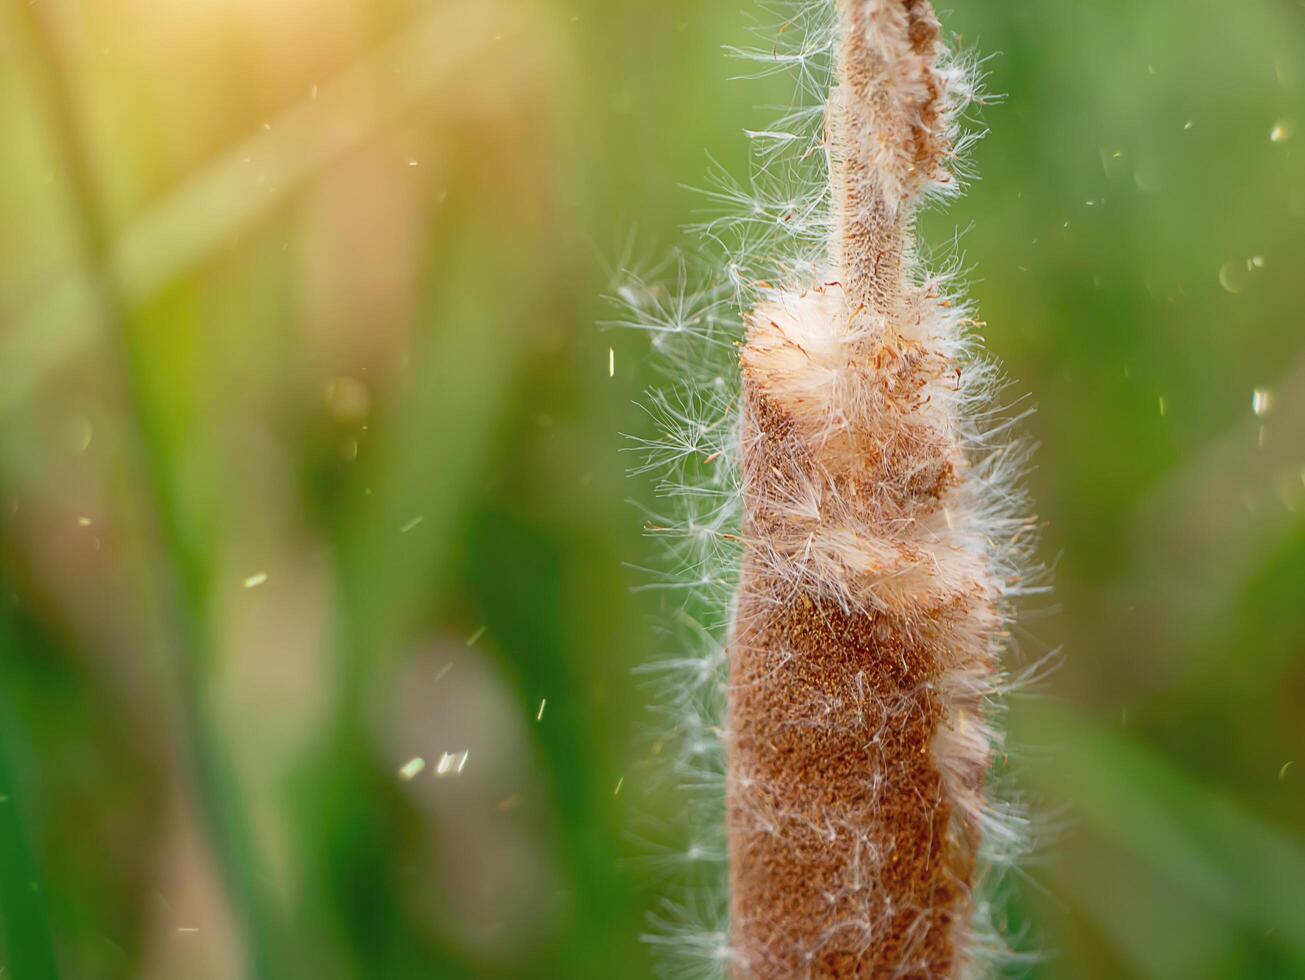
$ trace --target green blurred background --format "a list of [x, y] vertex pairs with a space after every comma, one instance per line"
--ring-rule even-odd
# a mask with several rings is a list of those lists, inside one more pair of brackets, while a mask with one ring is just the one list
[[[648, 433], [636, 401], [654, 377], [645, 337], [596, 327], [634, 228], [637, 256], [662, 254], [694, 216], [708, 152], [740, 177], [748, 170], [744, 127], [763, 128], [784, 81], [737, 82], [720, 46], [746, 40], [747, 10], [703, 0], [0, 0], [0, 912], [6, 978], [646, 977], [655, 966], [638, 937], [664, 883], [646, 845], [678, 807], [674, 787], [647, 762], [646, 694], [630, 671], [656, 654], [660, 594], [631, 592], [654, 557], [630, 498], [649, 500], [648, 482], [626, 478], [621, 432]], [[932, 242], [960, 238], [990, 345], [1041, 407], [1025, 430], [1042, 444], [1031, 480], [1058, 589], [1026, 612], [1018, 639], [1025, 662], [1063, 645], [1065, 665], [1011, 714], [1016, 769], [1046, 815], [1043, 845], [1011, 900], [1045, 978], [1305, 978], [1305, 343], [1301, 281], [1305, 234], [1305, 9], [1293, 0], [956, 1], [945, 23], [985, 53], [1004, 104], [987, 109], [976, 183], [962, 203], [925, 222]]]

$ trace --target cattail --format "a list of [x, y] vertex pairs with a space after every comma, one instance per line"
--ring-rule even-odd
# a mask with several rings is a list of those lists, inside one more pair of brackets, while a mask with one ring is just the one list
[[[803, 150], [782, 166], [773, 145], [763, 149], [762, 177], [788, 176], [793, 187], [764, 186], [748, 202], [753, 217], [773, 216], [775, 228], [737, 234], [728, 275], [742, 306], [741, 387], [679, 361], [689, 380], [653, 400], [678, 436], [653, 445], [688, 487], [670, 481], [666, 495], [710, 505], [680, 528], [740, 542], [740, 549], [691, 547], [680, 565], [694, 575], [723, 556], [740, 562], [719, 677], [727, 705], [723, 725], [696, 701], [683, 729], [722, 732], [729, 921], [708, 931], [709, 970], [743, 980], [794, 978], [959, 978], [979, 975], [1005, 944], [984, 922], [993, 860], [1018, 850], [1023, 822], [1018, 809], [994, 803], [988, 771], [1001, 749], [993, 713], [1007, 683], [999, 663], [1012, 597], [1029, 590], [1016, 571], [1033, 543], [1022, 495], [1011, 488], [1025, 449], [1002, 436], [1012, 423], [989, 405], [999, 372], [976, 351], [975, 320], [944, 277], [924, 270], [914, 238], [920, 204], [957, 189], [958, 117], [975, 95], [973, 73], [946, 54], [929, 0], [828, 0], [805, 9], [806, 38], [794, 55], [805, 87], [829, 74], [822, 113], [796, 111], [778, 128], [754, 136]], [[672, 325], [714, 343], [726, 328], [711, 302]], [[809, 146], [795, 133], [804, 119], [821, 125]], [[726, 405], [727, 426], [691, 410]], [[658, 346], [669, 346], [664, 328], [643, 304]], [[731, 491], [742, 504], [737, 534], [729, 523]], [[707, 229], [717, 241], [738, 224], [726, 218]], [[704, 587], [723, 581], [709, 572], [698, 579]], [[738, 442], [721, 447], [722, 428]]]

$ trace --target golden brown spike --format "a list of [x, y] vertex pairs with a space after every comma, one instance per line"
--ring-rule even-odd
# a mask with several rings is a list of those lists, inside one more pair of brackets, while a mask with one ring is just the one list
[[950, 396], [957, 324], [910, 275], [916, 206], [927, 189], [950, 182], [947, 83], [938, 66], [939, 25], [927, 0], [839, 0], [841, 36], [839, 84], [830, 101], [830, 156], [838, 234], [831, 246], [831, 286], [778, 292], [751, 315], [744, 351], [743, 448], [745, 560], [732, 642], [727, 749], [727, 799], [731, 870], [731, 943], [736, 978], [954, 978], [964, 975], [989, 739], [980, 706], [992, 683], [998, 594], [976, 519], [957, 405]]

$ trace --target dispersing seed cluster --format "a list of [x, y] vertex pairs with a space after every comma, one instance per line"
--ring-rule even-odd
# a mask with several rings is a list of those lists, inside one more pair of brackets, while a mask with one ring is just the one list
[[955, 287], [955, 269], [931, 270], [915, 242], [919, 207], [959, 190], [965, 109], [980, 99], [975, 65], [946, 52], [928, 0], [823, 0], [785, 7], [771, 46], [738, 53], [766, 72], [793, 70], [800, 103], [765, 131], [752, 131], [757, 163], [746, 186], [721, 175], [710, 196], [728, 209], [698, 229], [725, 253], [717, 283], [696, 289], [682, 260], [675, 289], [630, 282], [620, 292], [630, 324], [650, 331], [668, 380], [648, 401], [662, 433], [641, 443], [667, 513], [650, 515], [649, 530], [671, 550], [665, 588], [689, 587], [671, 625], [688, 650], [650, 668], [675, 736], [670, 756], [690, 797], [689, 885], [669, 890], [653, 941], [667, 948], [666, 975], [748, 978], [956, 978], [980, 976], [1010, 954], [1009, 930], [992, 911], [1000, 867], [1022, 853], [1027, 835], [1023, 809], [1000, 799], [993, 764], [1004, 756], [996, 714], [1012, 682], [1002, 665], [1014, 599], [1027, 592], [1035, 526], [1016, 483], [1029, 449], [1009, 432], [1021, 416], [997, 405], [1001, 371], [978, 349], [977, 322]]

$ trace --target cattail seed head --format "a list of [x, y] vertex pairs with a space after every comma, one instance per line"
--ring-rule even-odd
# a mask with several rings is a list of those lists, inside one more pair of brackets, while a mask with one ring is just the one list
[[[663, 492], [696, 508], [689, 527], [711, 526], [727, 540], [676, 552], [685, 567], [709, 569], [723, 561], [738, 571], [700, 579], [724, 587], [702, 617], [712, 665], [706, 675], [725, 700], [724, 724], [715, 719], [720, 699], [675, 698], [695, 705], [688, 729], [719, 731], [724, 755], [710, 767], [724, 782], [729, 923], [714, 922], [708, 934], [728, 937], [695, 975], [748, 979], [974, 977], [1002, 943], [982, 932], [983, 888], [993, 853], [1017, 854], [1024, 821], [1018, 809], [993, 805], [987, 776], [999, 737], [993, 713], [1006, 682], [999, 663], [1011, 601], [1030, 581], [1015, 574], [1034, 544], [1022, 494], [1011, 487], [1026, 449], [1001, 435], [1012, 422], [987, 406], [1000, 376], [977, 350], [971, 314], [942, 277], [923, 270], [914, 238], [921, 203], [957, 190], [958, 117], [976, 90], [972, 78], [948, 59], [928, 0], [822, 0], [803, 9], [809, 36], [790, 49], [802, 89], [823, 82], [823, 103], [753, 137], [766, 137], [759, 176], [789, 175], [793, 184], [763, 183], [753, 196], [727, 182], [716, 197], [752, 205], [749, 217], [719, 219], [705, 229], [716, 241], [735, 235], [723, 288], [741, 304], [736, 385], [681, 354], [681, 394], [654, 396], [675, 435], [646, 448], [672, 472]], [[691, 332], [711, 344], [730, 333], [720, 307], [706, 302]], [[711, 425], [682, 410], [700, 398], [723, 412]], [[779, 228], [751, 230], [768, 216]]]

